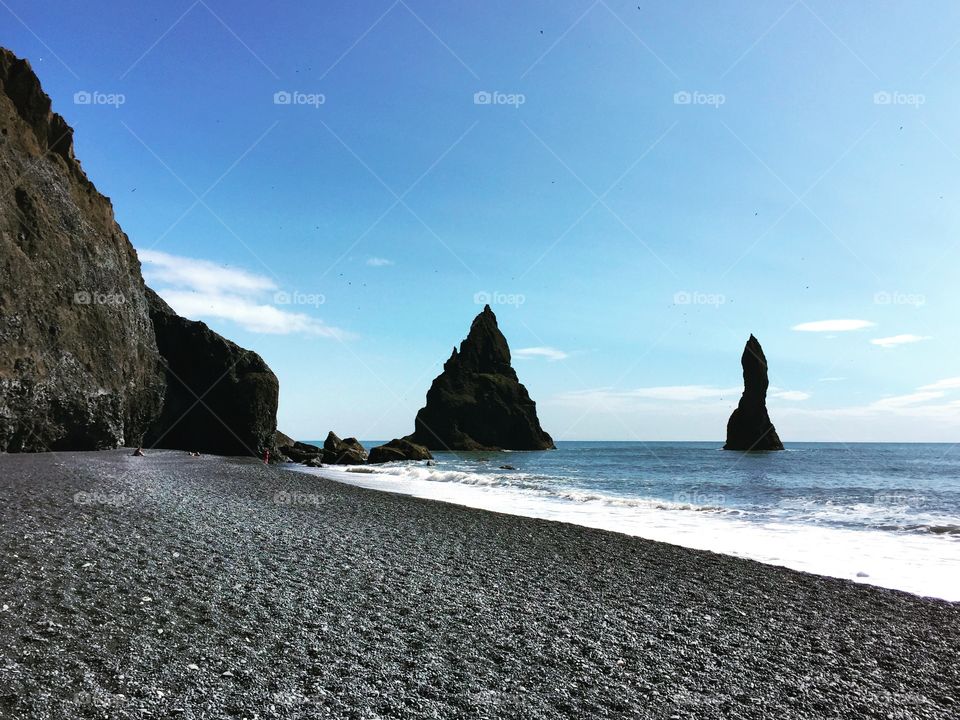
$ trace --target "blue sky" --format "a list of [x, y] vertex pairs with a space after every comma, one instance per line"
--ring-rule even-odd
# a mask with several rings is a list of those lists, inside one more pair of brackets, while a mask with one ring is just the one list
[[956, 3], [824, 2], [526, 2], [443, 3], [418, 0], [266, 4], [212, 0], [145, 3], [2, 0], [3, 44], [31, 61], [58, 111], [75, 127], [77, 154], [142, 256], [146, 279], [177, 308], [263, 356], [281, 379], [280, 427], [301, 439], [337, 433], [384, 439], [409, 432], [430, 382], [485, 300], [491, 300], [546, 429], [559, 439], [718, 439], [739, 395], [739, 356], [748, 334], [757, 334], [771, 363], [771, 414], [784, 440], [958, 440], [960, 428], [956, 270], [960, 222], [959, 7]]

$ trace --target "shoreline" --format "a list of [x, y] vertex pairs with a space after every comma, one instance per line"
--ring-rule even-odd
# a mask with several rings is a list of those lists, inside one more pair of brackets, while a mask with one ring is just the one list
[[155, 451], [134, 459], [125, 451], [0, 456], [0, 546], [6, 561], [0, 569], [0, 661], [0, 717], [233, 717], [274, 708], [269, 717], [491, 717], [811, 717], [840, 714], [846, 717], [955, 717], [960, 709], [960, 672], [954, 656], [960, 637], [960, 605], [571, 524], [509, 515], [357, 487], [238, 458], [190, 457], [175, 451]]
[[593, 502], [564, 500], [555, 496], [541, 497], [503, 487], [497, 488], [413, 476], [403, 468], [438, 470], [421, 465], [384, 465], [354, 470], [338, 466], [315, 468], [288, 464], [284, 469], [364, 488], [453, 504], [463, 507], [570, 524], [761, 563], [830, 578], [906, 592], [914, 596], [960, 603], [960, 586], [952, 569], [960, 566], [960, 545], [943, 546], [943, 539], [927, 535], [896, 535], [877, 529], [840, 528], [771, 521], [759, 523], [732, 516], [681, 508], [681, 504], [655, 499], [622, 502], [620, 498], [603, 499], [593, 491]]

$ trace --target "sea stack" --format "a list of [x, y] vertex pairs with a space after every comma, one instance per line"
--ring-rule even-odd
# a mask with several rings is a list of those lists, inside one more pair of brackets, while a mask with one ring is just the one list
[[426, 405], [416, 415], [414, 433], [405, 439], [431, 450], [543, 450], [556, 448], [551, 438], [541, 427], [536, 412], [536, 406], [512, 367], [509, 347], [490, 306], [486, 305], [473, 322], [468, 336], [445, 363], [443, 371], [433, 382], [427, 394]]
[[727, 439], [723, 449], [743, 451], [764, 451], [783, 450], [784, 447], [769, 417], [766, 405], [766, 397], [769, 384], [767, 362], [759, 341], [751, 334], [743, 352], [741, 360], [744, 382], [744, 390], [738, 406], [731, 415], [727, 425]]
[[29, 63], [0, 47], [0, 452], [91, 450], [143, 445], [236, 455], [258, 455], [273, 445], [276, 426], [277, 379], [259, 356], [229, 342], [202, 324], [180, 317], [144, 284], [136, 251], [115, 219], [111, 201], [96, 190], [73, 153], [73, 130], [53, 109]]

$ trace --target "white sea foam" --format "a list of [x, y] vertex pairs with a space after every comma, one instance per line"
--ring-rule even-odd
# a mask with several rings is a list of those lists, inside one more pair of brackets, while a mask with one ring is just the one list
[[[400, 493], [504, 513], [566, 522], [749, 559], [799, 570], [960, 602], [960, 542], [932, 533], [912, 533], [818, 525], [816, 514], [874, 513], [874, 507], [813, 508], [783, 508], [783, 519], [764, 522], [744, 518], [750, 513], [726, 508], [640, 498], [626, 498], [576, 490], [561, 493], [545, 488], [534, 475], [519, 473], [507, 475], [461, 471], [421, 465], [394, 464], [379, 467], [375, 473], [353, 473], [335, 468], [308, 469], [297, 465], [295, 469], [353, 485]], [[795, 522], [797, 511], [808, 513], [810, 522]]]

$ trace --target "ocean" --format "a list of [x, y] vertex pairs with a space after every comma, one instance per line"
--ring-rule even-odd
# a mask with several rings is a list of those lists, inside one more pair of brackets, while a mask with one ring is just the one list
[[960, 602], [960, 447], [948, 444], [792, 443], [783, 452], [751, 454], [722, 451], [718, 443], [688, 442], [559, 442], [557, 451], [522, 452], [435, 453], [435, 464], [401, 463], [370, 467], [374, 472], [352, 472], [343, 468], [297, 469], [353, 484], [507, 513], [568, 522], [870, 584]]

